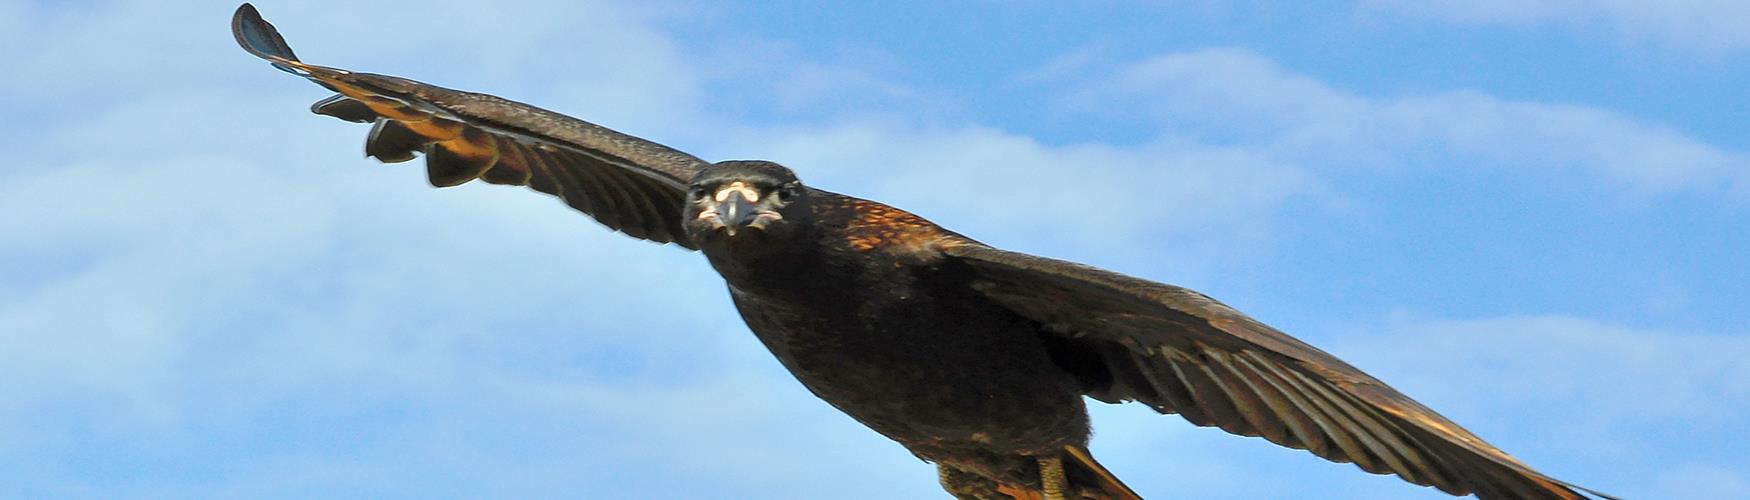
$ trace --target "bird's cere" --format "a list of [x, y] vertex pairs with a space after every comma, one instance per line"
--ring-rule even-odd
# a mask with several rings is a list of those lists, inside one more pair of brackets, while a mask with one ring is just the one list
[[739, 195], [744, 198], [749, 203], [757, 202], [761, 197], [761, 193], [744, 182], [738, 181], [729, 184], [717, 191], [714, 197], [714, 201], [721, 202], [728, 200], [730, 196]]

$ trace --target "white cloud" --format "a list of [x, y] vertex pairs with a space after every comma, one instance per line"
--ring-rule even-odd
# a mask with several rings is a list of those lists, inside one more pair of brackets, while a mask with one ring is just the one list
[[1224, 48], [1169, 54], [1128, 65], [1109, 83], [1090, 83], [1072, 102], [1100, 110], [1144, 108], [1153, 112], [1171, 130], [1190, 130], [1264, 148], [1270, 155], [1321, 170], [1408, 165], [1412, 168], [1492, 169], [1553, 180], [1552, 174], [1581, 173], [1638, 194], [1689, 192], [1735, 196], [1750, 194], [1750, 155], [1711, 146], [1664, 125], [1644, 122], [1612, 111], [1578, 105], [1507, 100], [1468, 90], [1389, 97], [1362, 96], [1339, 90], [1309, 76], [1297, 74], [1252, 51]]
[[1678, 48], [1720, 53], [1750, 49], [1750, 32], [1743, 29], [1750, 21], [1750, 4], [1732, 0], [1668, 0], [1655, 2], [1639, 0], [1479, 0], [1464, 2], [1423, 2], [1411, 0], [1362, 0], [1363, 9], [1421, 16], [1469, 24], [1494, 24], [1523, 27], [1551, 24], [1590, 29], [1600, 27], [1628, 40]]

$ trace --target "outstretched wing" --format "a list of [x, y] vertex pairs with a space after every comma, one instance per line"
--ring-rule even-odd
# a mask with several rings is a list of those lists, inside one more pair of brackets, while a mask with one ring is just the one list
[[438, 187], [455, 186], [478, 178], [494, 184], [525, 185], [556, 196], [605, 225], [634, 237], [696, 249], [681, 226], [688, 180], [710, 163], [671, 148], [543, 109], [489, 95], [447, 89], [397, 77], [349, 71], [301, 63], [275, 28], [247, 2], [237, 9], [231, 26], [238, 43], [248, 52], [271, 62], [275, 67], [306, 78], [339, 94], [314, 103], [311, 111], [349, 121], [374, 124], [366, 140], [366, 154], [385, 162], [402, 162], [424, 154], [430, 183]]
[[997, 249], [969, 241], [954, 241], [941, 247], [944, 253], [970, 266], [977, 276], [971, 285], [979, 292], [1015, 312], [1042, 324], [1056, 359], [1086, 382], [1089, 395], [1107, 402], [1140, 401], [1163, 413], [1176, 413], [1199, 426], [1215, 426], [1238, 435], [1261, 436], [1276, 444], [1306, 450], [1335, 462], [1352, 462], [1370, 473], [1391, 474], [1456, 495], [1475, 493], [1479, 498], [1560, 499], [1584, 498], [1574, 490], [1583, 489], [1545, 476], [1422, 405], [1346, 363], [1197, 292], [1081, 265]]

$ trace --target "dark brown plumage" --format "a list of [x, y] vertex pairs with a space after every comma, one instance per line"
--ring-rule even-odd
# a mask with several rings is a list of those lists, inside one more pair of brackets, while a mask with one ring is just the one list
[[945, 489], [961, 498], [1137, 498], [1087, 453], [1089, 429], [1083, 395], [1111, 403], [1135, 401], [1195, 423], [1269, 441], [1450, 493], [1488, 498], [1581, 498], [1585, 490], [1542, 474], [1356, 368], [1197, 292], [1070, 263], [995, 249], [893, 207], [805, 186], [785, 167], [765, 161], [729, 161], [713, 164], [667, 147], [552, 112], [487, 95], [451, 90], [399, 78], [304, 64], [247, 3], [237, 10], [232, 30], [246, 51], [338, 93], [313, 105], [313, 112], [373, 125], [364, 148], [368, 155], [390, 163], [425, 155], [430, 182], [442, 188], [480, 179], [490, 183], [524, 185], [558, 197], [612, 229], [638, 238], [700, 250], [725, 279], [738, 309], [753, 332], [799, 381], [824, 400], [938, 466]]

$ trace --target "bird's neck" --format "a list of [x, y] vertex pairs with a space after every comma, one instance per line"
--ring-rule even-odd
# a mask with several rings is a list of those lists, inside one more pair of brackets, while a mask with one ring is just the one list
[[705, 245], [701, 249], [715, 270], [732, 286], [741, 290], [756, 291], [797, 289], [798, 285], [813, 282], [823, 268], [819, 255], [810, 244], [788, 244], [784, 242], [745, 240], [728, 240]]

